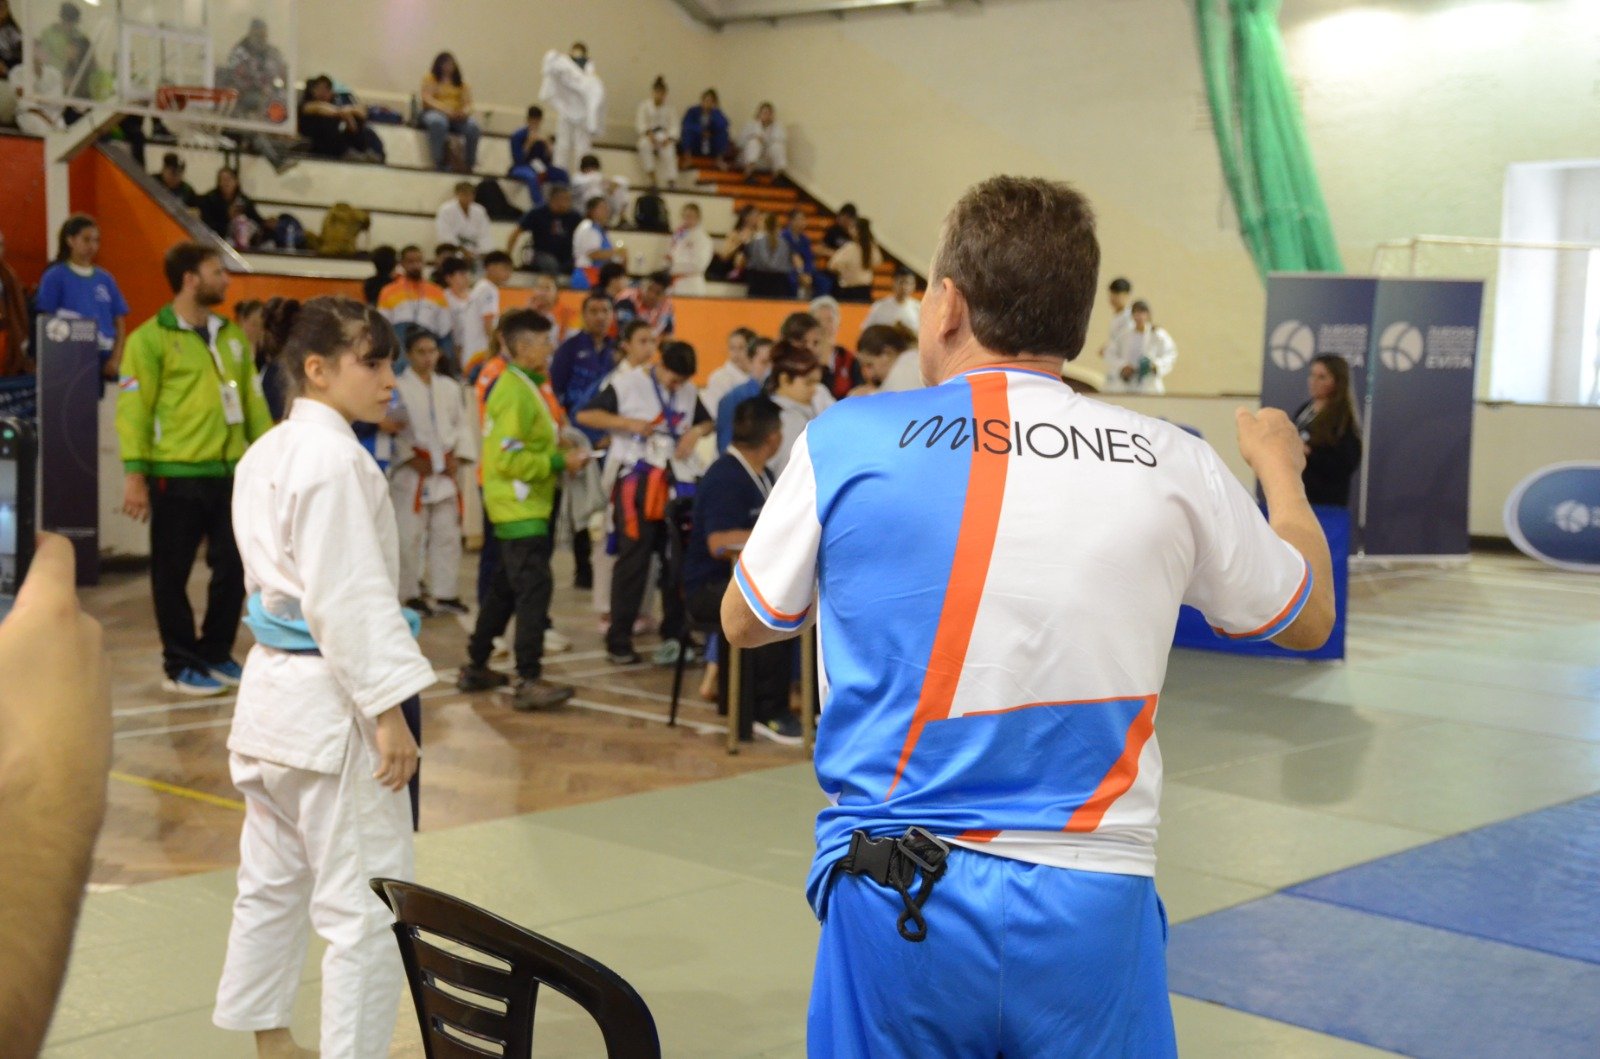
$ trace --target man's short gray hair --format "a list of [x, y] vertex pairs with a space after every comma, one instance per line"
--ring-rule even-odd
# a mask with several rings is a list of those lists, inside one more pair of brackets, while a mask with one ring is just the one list
[[824, 295], [812, 299], [808, 307], [809, 311], [814, 315], [820, 310], [831, 309], [837, 313], [841, 311], [841, 304], [832, 296]]

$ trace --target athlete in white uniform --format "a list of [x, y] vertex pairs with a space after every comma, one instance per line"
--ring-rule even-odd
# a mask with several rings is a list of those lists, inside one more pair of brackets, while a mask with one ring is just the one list
[[231, 774], [246, 803], [233, 923], [213, 1017], [220, 1028], [255, 1032], [260, 1056], [301, 1055], [288, 1031], [304, 965], [309, 925], [329, 944], [322, 962], [321, 1055], [326, 1059], [376, 1059], [387, 1056], [404, 980], [389, 911], [368, 888], [372, 877], [413, 877], [412, 819], [405, 790], [420, 754], [398, 706], [436, 679], [397, 600], [398, 545], [388, 482], [352, 432], [351, 422], [381, 419], [393, 389], [394, 331], [377, 312], [349, 299], [327, 297], [269, 305], [269, 326], [279, 362], [300, 394], [287, 419], [253, 446], [236, 470], [232, 513], [250, 599], [246, 619], [258, 639], [245, 664], [228, 743]]
[[406, 426], [397, 437], [398, 449], [390, 476], [400, 544], [399, 598], [421, 612], [423, 571], [434, 609], [460, 614], [468, 610], [459, 599], [458, 583], [462, 546], [463, 503], [457, 474], [461, 463], [476, 463], [479, 443], [475, 418], [469, 413], [461, 384], [435, 371], [440, 356], [436, 338], [423, 330], [407, 335], [406, 353], [409, 370], [398, 377], [395, 384], [405, 411]]
[[945, 222], [922, 312], [918, 354], [927, 388], [842, 402], [808, 424], [741, 554], [721, 615], [730, 643], [753, 648], [793, 634], [817, 618], [824, 707], [815, 750], [815, 770], [830, 803], [820, 814], [808, 896], [823, 925], [807, 1035], [811, 1056], [974, 1056], [1168, 1059], [1177, 1054], [1166, 987], [1163, 915], [1153, 882], [1161, 765], [1154, 725], [1179, 604], [1198, 606], [1223, 634], [1308, 650], [1326, 640], [1334, 612], [1329, 550], [1301, 487], [1302, 443], [1280, 411], [1239, 412], [1240, 448], [1264, 486], [1271, 523], [1209, 445], [1168, 423], [1075, 395], [1060, 378], [1062, 363], [1082, 350], [1100, 255], [1088, 202], [1065, 184], [999, 176], [969, 190]]

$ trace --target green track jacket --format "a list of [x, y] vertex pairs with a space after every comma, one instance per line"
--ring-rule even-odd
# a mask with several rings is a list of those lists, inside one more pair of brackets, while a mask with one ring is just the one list
[[558, 449], [558, 428], [535, 380], [526, 372], [510, 364], [494, 385], [486, 402], [483, 429], [484, 440], [481, 460], [485, 509], [498, 539], [507, 540], [547, 535], [558, 480], [565, 469], [565, 459]]
[[245, 413], [243, 424], [226, 424], [217, 363], [201, 334], [182, 326], [170, 304], [132, 332], [125, 345], [120, 376], [116, 423], [125, 470], [155, 477], [196, 478], [229, 476], [247, 447], [274, 425], [255, 370], [253, 351], [241, 328], [225, 320], [217, 334], [216, 347], [224, 378], [234, 383]]

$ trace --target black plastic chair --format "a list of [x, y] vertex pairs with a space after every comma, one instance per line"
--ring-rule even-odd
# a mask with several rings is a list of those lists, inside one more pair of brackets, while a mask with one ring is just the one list
[[[420, 1023], [426, 1059], [465, 1059], [482, 1056], [527, 1059], [532, 1055], [534, 1016], [539, 985], [544, 984], [572, 999], [593, 1016], [602, 1032], [609, 1059], [660, 1059], [661, 1051], [653, 1017], [640, 995], [614, 972], [583, 954], [442, 892], [398, 880], [373, 879], [370, 886], [396, 916], [395, 930]], [[423, 931], [474, 951], [475, 958], [454, 955], [422, 936]]]

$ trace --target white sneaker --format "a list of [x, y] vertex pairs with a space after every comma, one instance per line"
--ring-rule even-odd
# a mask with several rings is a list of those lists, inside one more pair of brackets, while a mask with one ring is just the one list
[[544, 634], [543, 645], [545, 654], [557, 654], [571, 650], [572, 644], [570, 640], [553, 628], [548, 628]]

